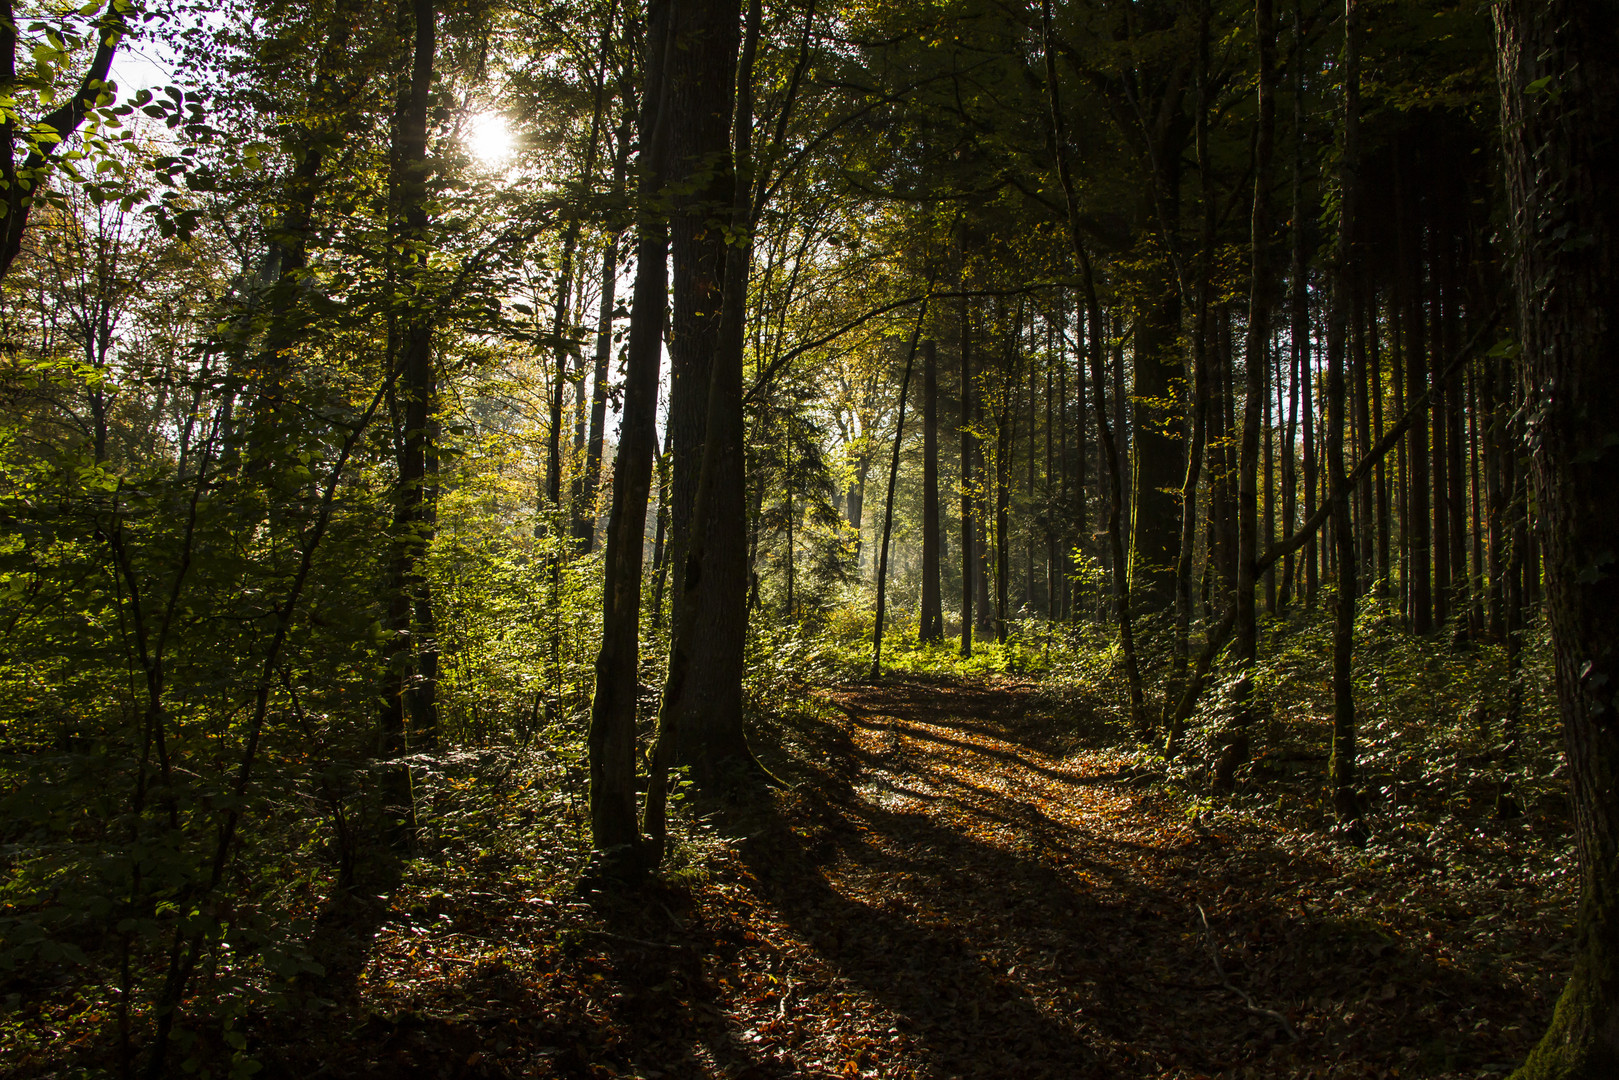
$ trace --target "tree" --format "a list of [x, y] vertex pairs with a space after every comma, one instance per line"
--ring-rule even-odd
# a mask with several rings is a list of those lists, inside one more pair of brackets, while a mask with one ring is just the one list
[[1502, 125], [1527, 432], [1545, 563], [1546, 596], [1574, 811], [1574, 835], [1582, 873], [1572, 972], [1546, 1035], [1516, 1075], [1523, 1080], [1609, 1077], [1619, 1071], [1619, 800], [1619, 563], [1612, 547], [1619, 525], [1619, 280], [1615, 265], [1619, 163], [1612, 132], [1619, 130], [1619, 12], [1612, 4], [1504, 0], [1495, 7]]
[[639, 637], [644, 533], [656, 439], [657, 385], [667, 298], [667, 224], [661, 208], [669, 111], [665, 104], [665, 77], [670, 51], [671, 0], [656, 0], [648, 7], [642, 101], [638, 122], [637, 268], [632, 303], [621, 428], [603, 570], [603, 633], [596, 663], [588, 739], [590, 779], [591, 838], [604, 873], [632, 873], [643, 867], [635, 788], [635, 724], [640, 675]]
[[938, 425], [937, 358], [935, 341], [928, 339], [923, 342], [923, 408], [924, 472], [922, 558], [922, 587], [919, 637], [923, 642], [938, 643], [945, 639], [940, 576], [940, 522], [938, 488]]

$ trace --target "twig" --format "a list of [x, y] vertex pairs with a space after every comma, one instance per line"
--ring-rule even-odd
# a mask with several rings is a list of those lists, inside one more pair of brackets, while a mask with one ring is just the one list
[[1276, 1011], [1258, 1006], [1248, 994], [1230, 981], [1223, 968], [1213, 941], [1212, 934], [1206, 914], [1200, 904], [1196, 905], [1204, 930], [1205, 940], [1211, 960], [1223, 987], [1240, 996], [1246, 1004], [1248, 1011], [1268, 1017], [1276, 1021], [1293, 1043], [1301, 1040], [1284, 1015]]
[[587, 929], [582, 932], [593, 935], [650, 948], [665, 949], [677, 949], [687, 948], [685, 944], [659, 942], [638, 938], [607, 931], [591, 929]]

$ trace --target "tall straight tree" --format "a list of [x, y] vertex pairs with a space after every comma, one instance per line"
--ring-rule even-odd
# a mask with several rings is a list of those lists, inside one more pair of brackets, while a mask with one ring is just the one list
[[935, 341], [927, 338], [922, 344], [923, 374], [923, 510], [922, 533], [922, 581], [919, 639], [927, 643], [942, 642], [944, 634], [940, 572], [940, 522], [938, 488], [937, 360]]
[[677, 569], [672, 604], [676, 623], [684, 599], [679, 577], [694, 524], [692, 516], [704, 449], [712, 371], [718, 345], [727, 254], [726, 234], [736, 187], [731, 141], [740, 17], [735, 2], [679, 2], [674, 13], [674, 35], [667, 104], [670, 114], [669, 182], [674, 205], [670, 226], [671, 318], [669, 330], [670, 392], [667, 421], [672, 430], [671, 565]]
[[1248, 323], [1245, 342], [1245, 396], [1238, 465], [1237, 524], [1238, 541], [1233, 660], [1239, 672], [1234, 694], [1237, 704], [1231, 728], [1224, 737], [1215, 765], [1215, 787], [1227, 790], [1233, 785], [1235, 770], [1248, 757], [1253, 668], [1257, 660], [1256, 563], [1259, 554], [1258, 483], [1260, 424], [1263, 415], [1271, 298], [1270, 246], [1272, 229], [1269, 199], [1274, 129], [1275, 35], [1272, 0], [1255, 0], [1255, 28], [1258, 52], [1258, 118], [1255, 139], [1255, 176], [1251, 220], [1251, 270]]
[[399, 75], [395, 111], [395, 137], [390, 176], [395, 289], [402, 302], [389, 315], [389, 345], [400, 370], [395, 421], [397, 466], [392, 535], [393, 557], [389, 602], [388, 686], [383, 696], [382, 737], [385, 753], [400, 753], [408, 741], [426, 748], [437, 740], [437, 647], [431, 595], [424, 563], [435, 525], [433, 490], [436, 456], [434, 437], [437, 388], [432, 352], [434, 299], [429, 295], [428, 118], [436, 39], [436, 13], [433, 0], [403, 0], [398, 7], [398, 27], [408, 61]]
[[[697, 783], [712, 789], [734, 768], [756, 765], [744, 737], [741, 692], [745, 650], [747, 577], [746, 506], [743, 399], [743, 365], [747, 292], [752, 250], [752, 78], [761, 14], [757, 0], [749, 6], [747, 34], [738, 64], [740, 5], [733, 0], [679, 6], [675, 60], [671, 69], [672, 94], [680, 105], [674, 131], [689, 172], [699, 162], [710, 172], [707, 191], [717, 199], [689, 247], [673, 246], [676, 281], [700, 281], [708, 272], [710, 237], [719, 241], [720, 293], [700, 301], [719, 305], [710, 359], [700, 459], [684, 551], [678, 550], [674, 628], [647, 811], [648, 832], [657, 840], [662, 836], [662, 794], [667, 764], [688, 764]], [[689, 325], [701, 325], [700, 312], [690, 312]], [[682, 463], [676, 451], [676, 480]]]
[[959, 420], [958, 425], [961, 461], [960, 498], [960, 515], [962, 566], [962, 614], [960, 654], [964, 659], [972, 655], [974, 627], [975, 569], [974, 461], [976, 454], [976, 439], [972, 422], [973, 380], [971, 357], [971, 323], [966, 291], [963, 287], [959, 305], [960, 368]]
[[1342, 58], [1343, 98], [1342, 144], [1339, 159], [1339, 235], [1334, 260], [1328, 343], [1326, 459], [1338, 572], [1334, 621], [1333, 682], [1334, 714], [1330, 772], [1335, 811], [1341, 825], [1359, 834], [1359, 800], [1355, 789], [1357, 736], [1352, 671], [1358, 562], [1351, 516], [1351, 492], [1345, 476], [1344, 438], [1347, 425], [1345, 369], [1349, 323], [1354, 307], [1352, 290], [1359, 279], [1355, 243], [1356, 204], [1358, 193], [1360, 97], [1359, 13], [1357, 0], [1345, 0], [1344, 42]]
[[603, 565], [603, 633], [597, 659], [588, 738], [591, 832], [599, 870], [611, 874], [630, 874], [643, 866], [636, 809], [635, 776], [635, 726], [639, 679], [639, 628], [645, 524], [656, 439], [658, 383], [667, 297], [667, 223], [661, 208], [667, 113], [664, 103], [672, 0], [651, 0], [647, 9], [643, 99], [638, 118], [637, 259], [625, 370], [623, 410]]
[[1619, 530], [1619, 376], [1619, 221], [1619, 6], [1558, 0], [1503, 0], [1495, 6], [1502, 123], [1525, 402], [1557, 684], [1574, 807], [1574, 834], [1582, 872], [1573, 969], [1546, 1034], [1517, 1075], [1522, 1080], [1582, 1080], [1619, 1075], [1619, 798], [1619, 563], [1613, 549]]

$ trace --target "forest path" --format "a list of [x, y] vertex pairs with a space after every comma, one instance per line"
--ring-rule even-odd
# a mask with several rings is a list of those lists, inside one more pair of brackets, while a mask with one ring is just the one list
[[[893, 680], [821, 693], [842, 715], [841, 777], [807, 797], [809, 852], [825, 873], [824, 906], [844, 924], [818, 943], [842, 974], [870, 995], [874, 1017], [892, 1016], [887, 1040], [919, 1075], [1005, 1077], [1197, 1075], [1264, 1060], [1265, 1075], [1286, 1070], [1294, 1030], [1284, 1016], [1251, 1009], [1215, 972], [1198, 909], [1231, 887], [1230, 845], [1143, 797], [1115, 751], [1076, 744], [1071, 728], [1040, 708], [1032, 685], [1016, 681], [940, 684]], [[872, 1030], [868, 1058], [878, 1059], [884, 1031]]]
[[1286, 831], [1263, 816], [1223, 812], [1192, 825], [1180, 800], [1134, 778], [1108, 732], [1019, 680], [947, 682], [892, 678], [879, 683], [790, 690], [756, 734], [757, 749], [789, 787], [743, 803], [699, 801], [680, 815], [665, 877], [636, 888], [597, 887], [578, 897], [565, 857], [484, 855], [401, 887], [355, 965], [363, 970], [328, 1036], [283, 1049], [267, 1075], [304, 1075], [302, 1061], [345, 1062], [328, 1076], [479, 1080], [512, 1077], [768, 1080], [838, 1077], [1013, 1080], [1077, 1078], [1474, 1078], [1501, 1074], [1526, 1048], [1550, 1007], [1556, 963], [1534, 946], [1546, 929], [1510, 909], [1508, 892], [1458, 892], [1448, 881], [1375, 866], [1317, 834]]

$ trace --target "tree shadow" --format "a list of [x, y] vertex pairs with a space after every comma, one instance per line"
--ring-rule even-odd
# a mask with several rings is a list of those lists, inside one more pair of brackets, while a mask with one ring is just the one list
[[[890, 1011], [930, 1075], [944, 1077], [1129, 1075], [1162, 1069], [1214, 1073], [1244, 1065], [1267, 1075], [1301, 1074], [1348, 1055], [1383, 1067], [1474, 1068], [1502, 1058], [1498, 1042], [1447, 1022], [1472, 1017], [1464, 1001], [1503, 992], [1485, 973], [1441, 960], [1418, 942], [1395, 939], [1360, 920], [1314, 915], [1276, 884], [1330, 882], [1336, 871], [1323, 858], [1301, 856], [1268, 843], [1171, 829], [1147, 839], [1048, 816], [1030, 794], [1003, 783], [979, 783], [926, 753], [929, 745], [965, 750], [1077, 787], [1106, 787], [1108, 777], [1075, 778], [1034, 760], [1041, 755], [945, 738], [904, 721], [963, 728], [1017, 747], [1011, 715], [942, 722], [931, 706], [863, 695], [850, 727], [824, 723], [816, 733], [797, 732], [816, 758], [839, 764], [801, 785], [776, 822], [747, 821], [740, 854], [764, 896], [835, 973], [835, 979]], [[1305, 1038], [1292, 1043], [1284, 1026], [1242, 1000], [1238, 985], [1261, 1007], [1285, 1014]], [[910, 740], [904, 745], [857, 746], [853, 732]], [[1204, 905], [1216, 912], [1207, 931], [1198, 913]], [[1225, 976], [1217, 975], [1210, 950], [1221, 955]]]

